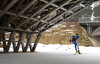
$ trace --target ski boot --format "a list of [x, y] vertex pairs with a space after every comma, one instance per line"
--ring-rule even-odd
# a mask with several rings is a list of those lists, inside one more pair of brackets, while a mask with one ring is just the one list
[[81, 54], [80, 51], [81, 50], [78, 50], [78, 54]]

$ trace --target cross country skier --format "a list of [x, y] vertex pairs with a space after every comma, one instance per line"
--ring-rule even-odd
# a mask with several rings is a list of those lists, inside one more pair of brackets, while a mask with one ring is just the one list
[[75, 46], [76, 53], [81, 54], [79, 48], [79, 46], [77, 40], [79, 37], [79, 35], [77, 33], [76, 35], [71, 37], [70, 39], [70, 43], [71, 41]]

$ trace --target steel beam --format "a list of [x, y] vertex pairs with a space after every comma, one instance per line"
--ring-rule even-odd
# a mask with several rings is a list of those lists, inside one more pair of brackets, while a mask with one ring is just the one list
[[52, 0], [50, 3], [46, 4], [42, 7], [40, 8], [35, 12], [26, 20], [24, 22], [22, 21], [17, 24], [16, 27], [18, 26], [19, 27], [28, 21], [29, 21], [30, 18], [34, 17], [34, 16], [42, 11], [44, 10], [42, 9], [44, 9], [53, 3], [55, 0]]
[[[22, 4], [24, 1], [25, 0], [20, 0], [18, 1], [19, 5], [18, 3], [16, 7], [13, 11], [15, 13], [17, 13], [18, 9]], [[9, 23], [12, 19], [12, 17], [13, 19], [15, 15], [16, 16], [18, 14], [13, 14], [14, 16], [10, 16], [7, 21], [5, 21]], [[13, 13], [6, 12], [6, 13], [11, 14]], [[4, 26], [8, 26], [6, 25], [8, 23], [6, 23], [5, 24]]]
[[[45, 29], [44, 28], [42, 32], [44, 32], [46, 30], [59, 23], [65, 21], [69, 18], [78, 13], [85, 9], [87, 7], [84, 8], [83, 6], [83, 8], [77, 11], [77, 12], [70, 16], [65, 19], [62, 20], [58, 22], [53, 25], [52, 25], [49, 27]], [[57, 17], [57, 18], [61, 16], [62, 16], [62, 14]], [[67, 12], [62, 13], [65, 14]], [[54, 20], [53, 18], [51, 21]], [[55, 19], [56, 19], [56, 18], [55, 17]]]
[[76, 6], [80, 4], [81, 3], [83, 2], [77, 2], [79, 3], [75, 3], [74, 6], [73, 6], [69, 9], [67, 10], [68, 12], [63, 12], [63, 13], [56, 16], [51, 20], [48, 22], [50, 23], [54, 21], [63, 15], [67, 13], [72, 9]]
[[38, 2], [37, 1], [27, 10], [29, 11], [25, 12], [25, 15], [28, 15], [31, 10], [32, 12], [32, 10]]
[[15, 9], [14, 8], [14, 12], [18, 12], [18, 10], [22, 4], [23, 4], [24, 0], [18, 0], [18, 3]]
[[[29, 44], [30, 50], [31, 52], [32, 49], [32, 44], [31, 43]], [[33, 42], [32, 41], [32, 43], [33, 43]]]
[[9, 47], [10, 49], [11, 42], [13, 42], [13, 38], [14, 38], [15, 31], [12, 31], [10, 37], [10, 38], [7, 45], [6, 50], [6, 52], [9, 52]]
[[0, 19], [12, 6], [19, 0], [12, 0], [4, 9], [2, 13], [0, 15]]
[[98, 26], [95, 30], [94, 29], [90, 35], [93, 36], [96, 32], [100, 31], [100, 26]]
[[34, 35], [30, 34], [26, 45], [23, 52], [27, 52], [28, 47], [31, 42], [32, 36]]
[[[51, 14], [52, 14], [52, 12], [56, 11], [62, 8], [63, 8], [63, 6], [67, 4], [72, 0], [67, 0], [65, 1], [58, 7], [51, 11], [45, 16], [40, 19], [41, 20], [45, 19], [47, 17]], [[67, 11], [67, 10], [66, 9], [66, 11]]]
[[0, 41], [1, 41], [4, 31], [3, 29], [0, 29], [0, 35], [1, 33], [0, 37]]
[[[36, 0], [35, 4], [33, 4], [25, 14], [26, 15], [30, 14], [28, 13], [31, 12], [31, 11], [38, 2]], [[19, 28], [20, 27], [20, 23], [19, 24], [15, 26], [15, 28]], [[38, 21], [38, 20], [34, 18], [30, 18], [33, 19], [31, 20]], [[24, 22], [26, 19], [23, 19], [19, 22]], [[27, 17], [28, 20], [29, 17]]]
[[41, 33], [38, 34], [33, 47], [32, 46], [31, 52], [34, 52], [38, 43], [41, 36]]
[[[45, 0], [40, 0], [43, 2], [47, 4], [50, 3]], [[58, 6], [53, 3], [51, 5], [55, 7], [60, 7]]]
[[19, 12], [12, 20], [8, 22], [7, 20], [6, 23], [4, 26], [6, 26], [10, 23], [12, 22], [20, 15], [24, 12], [36, 2], [38, 0], [33, 0], [27, 4], [26, 7], [25, 7], [20, 11]]
[[[28, 10], [29, 11], [26, 11], [24, 15], [26, 15], [30, 14], [28, 13], [32, 11], [32, 10], [38, 2], [36, 0], [35, 4], [32, 5]], [[22, 22], [23, 20], [23, 22], [27, 19], [23, 19], [19, 22]], [[36, 20], [38, 20], [34, 18], [30, 18], [35, 21]], [[15, 28], [18, 28], [20, 26], [15, 26]], [[24, 16], [24, 17], [25, 17], [26, 16]], [[27, 16], [27, 18], [28, 18], [28, 17]], [[27, 29], [28, 29], [28, 28], [27, 27]]]
[[[8, 11], [5, 13], [11, 15], [16, 16], [18, 14]], [[29, 17], [25, 15], [19, 15], [19, 17], [26, 19], [28, 19]], [[39, 20], [34, 18], [30, 18], [31, 21], [32, 20], [41, 22], [43, 22]], [[2, 13], [1, 9], [0, 12]]]
[[0, 7], [1, 10], [4, 9], [5, 6], [8, 1], [9, 0], [4, 0]]
[[[60, 7], [54, 3], [51, 4], [51, 5], [57, 8], [58, 7]], [[49, 3], [45, 0], [40, 0], [43, 2], [47, 4]], [[59, 8], [66, 11], [66, 9], [62, 7], [63, 8]], [[68, 1], [69, 0], [67, 0], [67, 1]]]
[[[16, 29], [8, 27], [0, 27], [0, 28], [6, 30], [4, 31], [8, 30], [12, 31], [13, 30], [20, 32], [31, 33], [35, 34], [39, 32], [33, 32], [35, 31], [28, 30]], [[0, 37], [1, 37], [1, 36], [0, 35]]]
[[39, 27], [35, 26], [37, 27], [32, 30], [35, 31], [39, 29], [44, 26], [46, 26], [45, 22], [44, 24], [40, 25], [37, 26]]
[[[3, 42], [3, 46], [4, 52], [6, 52], [6, 48], [7, 46], [5, 41], [1, 41]], [[5, 40], [5, 33], [3, 31], [3, 35], [2, 39]]]
[[19, 41], [14, 52], [18, 52], [21, 42], [22, 43], [25, 33], [22, 33], [20, 37]]
[[15, 38], [13, 38], [13, 43], [12, 41], [13, 46], [13, 50], [15, 50], [16, 47]]
[[23, 52], [24, 51], [24, 47], [25, 47], [23, 40], [21, 43], [22, 47]]
[[27, 29], [31, 27], [32, 26], [36, 25], [36, 24], [40, 22], [34, 22], [31, 24], [27, 25], [25, 29]]
[[65, 19], [62, 20], [61, 22], [62, 22], [68, 19], [69, 18], [70, 18], [74, 15], [80, 12], [86, 8], [87, 7], [84, 8], [83, 6], [83, 8], [79, 10], [75, 13]]
[[43, 11], [43, 10], [54, 2], [56, 1], [54, 0], [52, 0], [50, 3], [46, 4], [43, 8], [39, 8], [36, 12], [34, 12], [30, 18], [34, 17], [35, 15]]

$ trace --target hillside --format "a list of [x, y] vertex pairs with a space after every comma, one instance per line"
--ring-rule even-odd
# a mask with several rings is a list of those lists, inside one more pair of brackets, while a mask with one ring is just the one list
[[89, 40], [85, 33], [84, 32], [81, 28], [79, 24], [76, 22], [65, 22], [58, 24], [55, 26], [51, 28], [43, 33], [41, 38], [39, 42], [43, 44], [72, 44], [70, 43], [69, 42], [70, 37], [76, 34], [77, 33], [78, 33], [80, 37], [78, 41], [79, 43], [79, 45], [89, 46], [93, 45], [92, 44]]

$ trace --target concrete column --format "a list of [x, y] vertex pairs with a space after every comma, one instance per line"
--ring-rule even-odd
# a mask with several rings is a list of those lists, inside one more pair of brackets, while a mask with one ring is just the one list
[[88, 24], [87, 25], [87, 35], [89, 36], [91, 34], [92, 30], [92, 26]]

